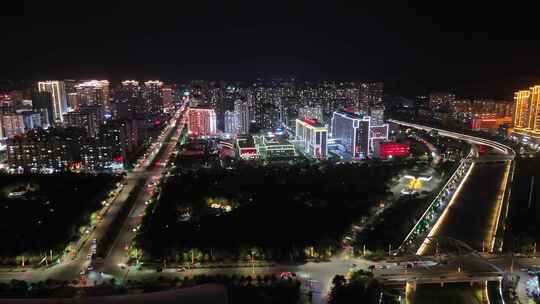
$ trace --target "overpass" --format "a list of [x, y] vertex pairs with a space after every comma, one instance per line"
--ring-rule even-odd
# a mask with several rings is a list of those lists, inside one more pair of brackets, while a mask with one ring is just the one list
[[[418, 256], [435, 255], [439, 250], [439, 243], [434, 239], [448, 237], [464, 241], [477, 251], [486, 252], [493, 252], [502, 247], [501, 236], [504, 230], [504, 221], [508, 208], [509, 186], [512, 180], [513, 164], [515, 153], [512, 148], [498, 142], [473, 136], [427, 126], [396, 120], [388, 120], [392, 123], [429, 132], [436, 131], [438, 135], [465, 141], [473, 145], [473, 151], [467, 156], [473, 163], [467, 173], [460, 182], [458, 188], [451, 195], [451, 199], [438, 218], [421, 244], [415, 242], [410, 246], [419, 246], [416, 251]], [[429, 267], [422, 270], [413, 270], [409, 269], [380, 274], [379, 276], [387, 285], [407, 283], [407, 290], [414, 291], [417, 284], [443, 284], [447, 283], [501, 281], [504, 271], [499, 267], [476, 267], [481, 264], [491, 264], [468, 256], [459, 263], [449, 267]], [[474, 145], [482, 145], [493, 148], [495, 154], [481, 155]]]
[[510, 154], [506, 154], [496, 155], [492, 154], [490, 155], [486, 155], [480, 156], [474, 159], [475, 164], [476, 163], [492, 163], [501, 162], [512, 161], [514, 158], [514, 156]]
[[[503, 144], [494, 141], [473, 136], [408, 122], [390, 119], [389, 122], [408, 127], [423, 130], [429, 132], [436, 131], [439, 135], [466, 141], [472, 144], [489, 146], [501, 154], [478, 155], [476, 148], [473, 159], [475, 164], [503, 163], [504, 167], [501, 172], [500, 177], [501, 181], [496, 188], [486, 189], [490, 191], [496, 191], [495, 203], [492, 212], [486, 216], [490, 217], [489, 221], [482, 230], [488, 230], [488, 234], [482, 242], [483, 243], [478, 250], [484, 251], [485, 247], [490, 252], [495, 250], [496, 236], [501, 234], [504, 228], [504, 219], [508, 210], [508, 185], [511, 184], [513, 173], [513, 160], [515, 156], [513, 149]], [[425, 241], [421, 244], [416, 253], [420, 255], [426, 254], [429, 246], [428, 238], [438, 234], [440, 227], [443, 223], [448, 212], [454, 201], [459, 199], [460, 191], [456, 191], [452, 194], [452, 198], [429, 233]], [[471, 165], [470, 171], [477, 173], [482, 171], [484, 167], [477, 167], [475, 171]], [[460, 184], [458, 190], [467, 183], [466, 179], [469, 175], [467, 174]], [[461, 200], [465, 199], [461, 193]], [[472, 157], [470, 152], [467, 158]], [[461, 223], [453, 223], [453, 225], [458, 225]], [[502, 248], [501, 244], [497, 248]], [[489, 209], [493, 206], [487, 206]]]
[[506, 155], [510, 155], [511, 159], [515, 158], [515, 153], [512, 148], [503, 144], [494, 141], [473, 136], [459, 133], [418, 124], [401, 121], [399, 120], [389, 119], [388, 122], [412, 128], [423, 130], [428, 132], [432, 131], [436, 131], [439, 135], [466, 141], [472, 143], [485, 145], [493, 148], [497, 150]]
[[376, 278], [389, 285], [402, 285], [406, 283], [423, 284], [431, 284], [460, 283], [467, 282], [472, 284], [476, 282], [493, 281], [500, 281], [503, 276], [505, 266], [501, 262], [501, 257], [489, 254], [485, 255], [480, 255], [475, 252], [471, 252], [464, 255], [426, 256], [406, 256], [393, 258], [393, 262], [388, 262], [386, 267], [373, 270]]
[[462, 283], [466, 282], [471, 284], [478, 283], [482, 283], [488, 281], [498, 281], [502, 280], [503, 276], [500, 272], [495, 271], [477, 272], [471, 273], [473, 272], [463, 271], [459, 272], [453, 271], [434, 273], [426, 273], [420, 274], [412, 273], [408, 274], [404, 273], [392, 275], [382, 275], [377, 277], [378, 280], [386, 286], [402, 286], [405, 284], [419, 285], [424, 284], [440, 284], [442, 287], [444, 284], [457, 283]]

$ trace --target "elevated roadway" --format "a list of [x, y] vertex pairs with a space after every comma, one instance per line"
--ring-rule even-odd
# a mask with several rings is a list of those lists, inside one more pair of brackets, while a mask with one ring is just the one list
[[[492, 148], [495, 153], [483, 155], [476, 150], [476, 156], [471, 171], [462, 182], [459, 190], [454, 193], [450, 204], [448, 204], [424, 241], [417, 250], [416, 255], [436, 255], [442, 252], [454, 250], [446, 247], [439, 240], [450, 238], [462, 241], [478, 252], [495, 252], [502, 248], [502, 233], [504, 229], [503, 225], [508, 209], [509, 186], [511, 182], [513, 173], [513, 160], [515, 156], [513, 149], [503, 144], [490, 140], [455, 132], [412, 123], [395, 120], [389, 120], [392, 123], [429, 132], [436, 131], [438, 135], [465, 141], [473, 145], [483, 145]], [[481, 270], [473, 268], [470, 263], [451, 267], [456, 270], [439, 275], [440, 282], [465, 282], [484, 281], [486, 287], [488, 281], [501, 280], [505, 270], [489, 264], [491, 269]], [[401, 276], [393, 276], [394, 279], [402, 279], [407, 282], [407, 298], [422, 304], [422, 300], [415, 297], [416, 284], [423, 284], [437, 281], [437, 269], [429, 269], [427, 273], [422, 273], [419, 277]], [[484, 293], [488, 293], [486, 288]]]

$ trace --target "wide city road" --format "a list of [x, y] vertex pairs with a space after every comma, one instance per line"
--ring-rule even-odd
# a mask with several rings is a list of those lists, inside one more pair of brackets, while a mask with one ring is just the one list
[[[458, 194], [457, 192], [453, 203], [445, 214], [445, 216], [440, 218], [431, 235], [432, 237], [453, 238], [463, 242], [479, 252], [491, 251], [494, 240], [494, 233], [498, 222], [500, 206], [505, 190], [502, 186], [507, 172], [509, 168], [509, 164], [505, 163], [476, 163], [474, 168]], [[444, 253], [447, 251], [457, 250], [459, 248], [452, 248], [452, 244], [447, 243], [442, 239], [438, 249], [436, 240], [431, 242], [419, 254], [426, 255], [435, 255], [437, 249]]]
[[[71, 281], [78, 278], [81, 271], [85, 269], [93, 263], [87, 256], [91, 253], [92, 239], [100, 240], [108, 230], [135, 186], [143, 179], [148, 180], [155, 174], [154, 163], [156, 157], [161, 147], [172, 132], [179, 129], [178, 125], [181, 119], [179, 111], [170, 122], [150, 148], [146, 156], [139, 167], [128, 173], [122, 181], [124, 185], [120, 191], [108, 202], [109, 206], [106, 207], [106, 212], [103, 212], [103, 217], [96, 225], [94, 229], [87, 234], [83, 235], [77, 244], [82, 244], [73, 256], [65, 256], [60, 263], [50, 267], [33, 269], [28, 268], [22, 271], [0, 273], [0, 281], [9, 281], [13, 279], [24, 280], [31, 282], [35, 282], [48, 279], [65, 280]], [[163, 153], [163, 158], [170, 153], [170, 149], [166, 149], [168, 153]]]
[[[391, 121], [400, 125], [427, 131], [436, 130], [440, 136], [444, 136], [466, 141], [474, 145], [481, 145], [489, 147], [494, 152], [489, 155], [479, 155], [471, 169], [470, 174], [466, 175], [461, 188], [457, 189], [451, 202], [431, 230], [428, 237], [416, 253], [420, 255], [433, 255], [439, 253], [451, 252], [455, 254], [461, 252], [466, 253], [467, 249], [464, 244], [479, 252], [492, 252], [496, 247], [496, 236], [499, 229], [500, 216], [505, 216], [504, 208], [514, 153], [509, 147], [492, 141], [454, 132], [438, 129], [416, 124], [398, 121]], [[435, 303], [432, 298], [422, 298], [423, 293], [417, 287], [417, 291], [406, 296], [415, 303]], [[454, 239], [464, 243], [455, 242], [450, 239]]]
[[145, 202], [151, 198], [152, 194], [152, 184], [161, 178], [163, 174], [167, 169], [165, 165], [168, 161], [171, 155], [176, 149], [177, 142], [184, 126], [175, 126], [172, 135], [169, 140], [161, 143], [165, 146], [163, 153], [156, 159], [154, 159], [154, 164], [150, 164], [145, 170], [146, 174], [146, 181], [145, 186], [138, 195], [134, 205], [120, 231], [109, 253], [105, 259], [103, 264], [96, 268], [102, 271], [106, 274], [112, 275], [116, 277], [121, 276], [126, 276], [129, 270], [126, 266], [128, 259], [126, 250], [130, 245], [136, 234], [137, 227], [141, 224], [146, 208]]

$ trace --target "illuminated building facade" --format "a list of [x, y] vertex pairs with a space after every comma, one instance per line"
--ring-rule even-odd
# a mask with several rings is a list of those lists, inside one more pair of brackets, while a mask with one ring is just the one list
[[74, 92], [67, 94], [67, 105], [69, 109], [74, 110], [78, 109], [80, 100], [79, 95], [78, 93]]
[[117, 95], [121, 95], [123, 97], [134, 97], [138, 96], [141, 90], [139, 86], [139, 82], [135, 80], [126, 80], [121, 82], [121, 86], [118, 88], [119, 94]]
[[384, 107], [380, 106], [374, 106], [376, 107], [371, 107], [370, 110], [371, 124], [377, 126], [382, 126], [384, 123]]
[[471, 129], [475, 131], [496, 131], [502, 126], [507, 125], [511, 125], [513, 121], [512, 116], [504, 116], [502, 117], [486, 115], [475, 117], [471, 120]]
[[114, 120], [109, 122], [104, 126], [102, 127], [98, 135], [99, 145], [100, 149], [104, 150], [108, 150], [107, 153], [113, 159], [126, 161], [127, 155], [136, 150], [138, 146], [139, 138], [138, 128], [136, 120]]
[[169, 86], [163, 86], [162, 89], [162, 98], [163, 110], [166, 112], [170, 112], [174, 110], [173, 95], [173, 91], [171, 87]]
[[144, 86], [142, 94], [144, 100], [145, 106], [145, 112], [154, 114], [163, 112], [163, 105], [162, 92], [163, 82], [156, 80], [152, 80], [144, 82]]
[[382, 104], [383, 100], [383, 94], [384, 84], [381, 82], [375, 82], [373, 83], [364, 83], [360, 84], [360, 95], [359, 102], [356, 106], [357, 110], [363, 113], [368, 113], [369, 109], [374, 106], [378, 106]]
[[69, 126], [76, 127], [84, 129], [89, 137], [96, 137], [100, 128], [104, 122], [103, 108], [99, 105], [92, 106], [83, 106], [78, 109], [80, 110], [69, 112], [64, 115], [64, 125]]
[[52, 116], [54, 121], [63, 122], [63, 114], [67, 112], [67, 99], [64, 84], [62, 81], [39, 81], [38, 84], [38, 92], [48, 92], [51, 94], [52, 102]]
[[327, 127], [323, 125], [315, 119], [307, 118], [302, 119], [296, 119], [295, 139], [300, 147], [304, 152], [306, 154], [316, 158], [326, 158], [328, 154], [328, 149], [327, 145], [328, 141], [328, 131]]
[[215, 135], [217, 131], [216, 120], [216, 114], [214, 109], [205, 107], [195, 107], [193, 108], [189, 108], [188, 113], [188, 130], [191, 135], [200, 136], [208, 136]]
[[378, 126], [376, 125], [370, 125], [369, 139], [369, 143], [370, 151], [371, 153], [374, 149], [374, 145], [380, 142], [383, 142], [388, 140], [389, 129], [389, 125], [387, 124], [383, 124]]
[[257, 152], [259, 156], [265, 159], [286, 158], [290, 158], [295, 157], [296, 154], [294, 145], [289, 141], [283, 138], [279, 137], [254, 136], [254, 141]]
[[323, 121], [323, 111], [321, 107], [319, 106], [303, 106], [305, 107], [300, 107], [298, 110], [298, 118], [300, 119], [309, 118], [313, 118], [319, 121]]
[[508, 127], [512, 125], [513, 120], [514, 104], [505, 100], [483, 99], [460, 99], [455, 101], [451, 108], [455, 118], [464, 122], [470, 122], [471, 129], [477, 131], [497, 132], [502, 127]]
[[50, 169], [59, 171], [68, 170], [74, 163], [79, 161], [81, 145], [84, 141], [84, 134], [76, 130], [69, 130], [61, 128], [51, 128], [46, 130], [42, 129], [37, 129], [31, 130], [25, 134], [11, 138], [7, 141], [7, 157], [9, 166], [13, 169], [22, 169], [35, 172], [44, 169]]
[[358, 159], [363, 159], [369, 156], [370, 148], [370, 136], [371, 118], [368, 116], [363, 116], [356, 113], [350, 109], [344, 109], [346, 110], [334, 111], [331, 124], [332, 138], [338, 140], [347, 152], [351, 153], [352, 157]]
[[236, 116], [237, 114], [238, 120], [238, 133], [241, 134], [249, 134], [251, 120], [250, 119], [250, 111], [249, 102], [245, 101], [239, 99], [234, 102], [234, 112]]
[[238, 136], [236, 140], [236, 150], [238, 154], [239, 157], [245, 160], [247, 160], [256, 159], [260, 157], [257, 150], [253, 137], [249, 135], [241, 135], [243, 136]]
[[238, 113], [234, 111], [226, 111], [224, 114], [224, 131], [227, 133], [233, 134], [237, 134], [239, 133], [240, 125], [240, 120], [239, 113]]
[[48, 127], [48, 125], [45, 120], [46, 118], [46, 113], [42, 113], [41, 111], [36, 111], [29, 109], [20, 109], [22, 110], [17, 110], [16, 113], [22, 115], [24, 124], [25, 131], [37, 128], [44, 128]]
[[25, 130], [24, 119], [23, 115], [14, 113], [10, 113], [8, 114], [4, 114], [0, 115], [0, 138], [11, 138], [18, 135], [24, 134]]
[[537, 140], [540, 139], [540, 85], [536, 85], [527, 90], [523, 90], [516, 92], [514, 96], [515, 108], [513, 120], [514, 122], [514, 132], [518, 134], [531, 136]]
[[109, 82], [106, 80], [92, 80], [79, 83], [75, 85], [76, 95], [70, 98], [72, 99], [72, 103], [76, 101], [77, 108], [83, 106], [101, 106], [105, 112], [110, 112], [111, 108], [109, 97]]

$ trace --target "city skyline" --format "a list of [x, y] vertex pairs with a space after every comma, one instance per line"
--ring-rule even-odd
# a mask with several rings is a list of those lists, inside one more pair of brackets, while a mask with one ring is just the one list
[[[533, 59], [540, 47], [534, 36], [533, 18], [526, 17], [529, 12], [521, 7], [490, 7], [490, 14], [485, 14], [483, 5], [475, 4], [464, 6], [457, 4], [440, 9], [430, 4], [393, 3], [389, 5], [350, 6], [339, 4], [319, 3], [266, 6], [263, 12], [252, 4], [241, 2], [233, 4], [200, 3], [179, 7], [163, 4], [143, 8], [119, 4], [95, 5], [80, 10], [63, 2], [42, 4], [22, 1], [3, 11], [2, 23], [8, 30], [5, 43], [13, 47], [3, 50], [1, 79], [23, 79], [104, 78], [109, 79], [134, 78], [161, 78], [168, 81], [192, 79], [207, 79], [242, 80], [294, 76], [300, 79], [316, 80], [329, 79], [362, 81], [385, 81], [388, 92], [410, 96], [432, 91], [451, 90], [460, 95], [510, 98], [517, 88], [529, 86], [538, 81], [539, 64]], [[52, 39], [41, 32], [42, 27], [58, 34]], [[20, 18], [32, 19], [32, 24], [19, 23]], [[129, 26], [139, 21], [139, 26]]]
[[141, 301], [151, 303], [201, 302], [216, 303], [344, 304], [349, 303], [540, 303], [540, 199], [540, 74], [538, 20], [534, 9], [521, 4], [387, 1], [349, 4], [333, 1], [138, 2], [96, 0], [82, 3], [64, 0], [48, 2], [22, 0], [4, 5], [0, 17], [3, 32], [0, 59], [0, 259], [0, 301], [71, 302], [81, 300], [89, 303]]

